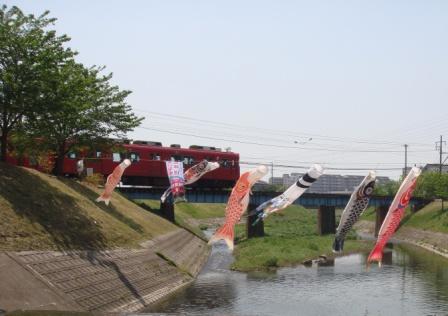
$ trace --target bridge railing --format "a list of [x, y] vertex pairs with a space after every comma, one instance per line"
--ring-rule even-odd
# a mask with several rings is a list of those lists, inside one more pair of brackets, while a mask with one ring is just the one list
[[[350, 194], [305, 193], [299, 199], [294, 202], [295, 205], [301, 205], [306, 208], [317, 208], [321, 206], [332, 206], [338, 208], [344, 208], [350, 198]], [[186, 190], [186, 197], [189, 202], [194, 203], [226, 203], [230, 194], [230, 190], [210, 190], [193, 188]], [[149, 189], [135, 188], [120, 188], [119, 190], [131, 199], [144, 199], [159, 200], [165, 189], [153, 188]], [[274, 197], [279, 195], [283, 192], [253, 192], [249, 203], [258, 205], [269, 200]], [[376, 207], [390, 205], [394, 196], [372, 196], [369, 205]], [[413, 197], [410, 202], [411, 206], [420, 206], [429, 203], [429, 200]]]

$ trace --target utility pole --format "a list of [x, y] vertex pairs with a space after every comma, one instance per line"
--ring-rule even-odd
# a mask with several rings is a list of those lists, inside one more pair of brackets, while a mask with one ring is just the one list
[[439, 150], [439, 174], [442, 174], [443, 166], [443, 162], [442, 160], [444, 152], [443, 153], [443, 148], [444, 144], [446, 147], [446, 143], [447, 142], [443, 141], [443, 137], [441, 134], [440, 139], [440, 141], [438, 142], [436, 142], [436, 150]]
[[271, 165], [271, 185], [274, 185], [274, 164], [272, 160]]
[[439, 148], [440, 158], [439, 173], [442, 174], [442, 162], [443, 146], [443, 138], [441, 134], [440, 136], [440, 144]]
[[[446, 145], [446, 142], [443, 141], [443, 137], [444, 136], [440, 135], [440, 141], [438, 142], [436, 142], [436, 151], [438, 148], [439, 152], [439, 171], [440, 177], [442, 174], [444, 161], [442, 161], [442, 157], [444, 153], [443, 150], [443, 145], [447, 146]], [[441, 203], [442, 210], [443, 212], [444, 206], [443, 195], [441, 199]]]
[[403, 179], [406, 177], [407, 173], [407, 154], [408, 144], [406, 144], [404, 145], [405, 151], [405, 165]]

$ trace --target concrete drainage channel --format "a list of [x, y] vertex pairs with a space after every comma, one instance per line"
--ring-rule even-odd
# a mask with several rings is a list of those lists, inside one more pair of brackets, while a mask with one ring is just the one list
[[[180, 229], [160, 237], [143, 249], [101, 251], [35, 252], [2, 253], [3, 268], [0, 272], [0, 309], [0, 316], [5, 315], [5, 310], [11, 311], [23, 309], [32, 310], [41, 310], [43, 306], [51, 306], [50, 310], [60, 310], [97, 313], [105, 315], [146, 315], [137, 313], [151, 306], [192, 282], [207, 260], [210, 250], [204, 241], [184, 230]], [[16, 276], [24, 276], [18, 280]]]

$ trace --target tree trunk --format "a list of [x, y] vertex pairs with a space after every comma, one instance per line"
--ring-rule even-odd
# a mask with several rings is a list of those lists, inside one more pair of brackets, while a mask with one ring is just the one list
[[65, 147], [65, 142], [63, 142], [63, 143], [59, 145], [58, 152], [56, 159], [55, 167], [54, 168], [53, 173], [58, 176], [63, 175], [63, 167], [64, 159], [66, 151]]
[[1, 145], [0, 143], [1, 148], [0, 161], [6, 162], [7, 148], [7, 136], [8, 136], [6, 131], [4, 130], [2, 131], [1, 140]]

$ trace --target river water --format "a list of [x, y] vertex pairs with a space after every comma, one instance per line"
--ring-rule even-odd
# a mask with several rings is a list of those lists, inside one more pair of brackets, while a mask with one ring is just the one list
[[366, 254], [355, 254], [337, 258], [324, 264], [315, 264], [311, 267], [300, 266], [289, 268], [282, 268], [270, 273], [239, 273], [228, 269], [233, 259], [225, 246], [218, 244], [213, 249], [208, 262], [194, 284], [184, 290], [158, 307], [154, 312], [177, 313], [184, 315], [448, 315], [448, 260], [416, 247], [403, 244], [394, 244], [392, 249], [388, 249], [385, 254], [385, 259], [381, 268], [375, 265], [366, 271]]

